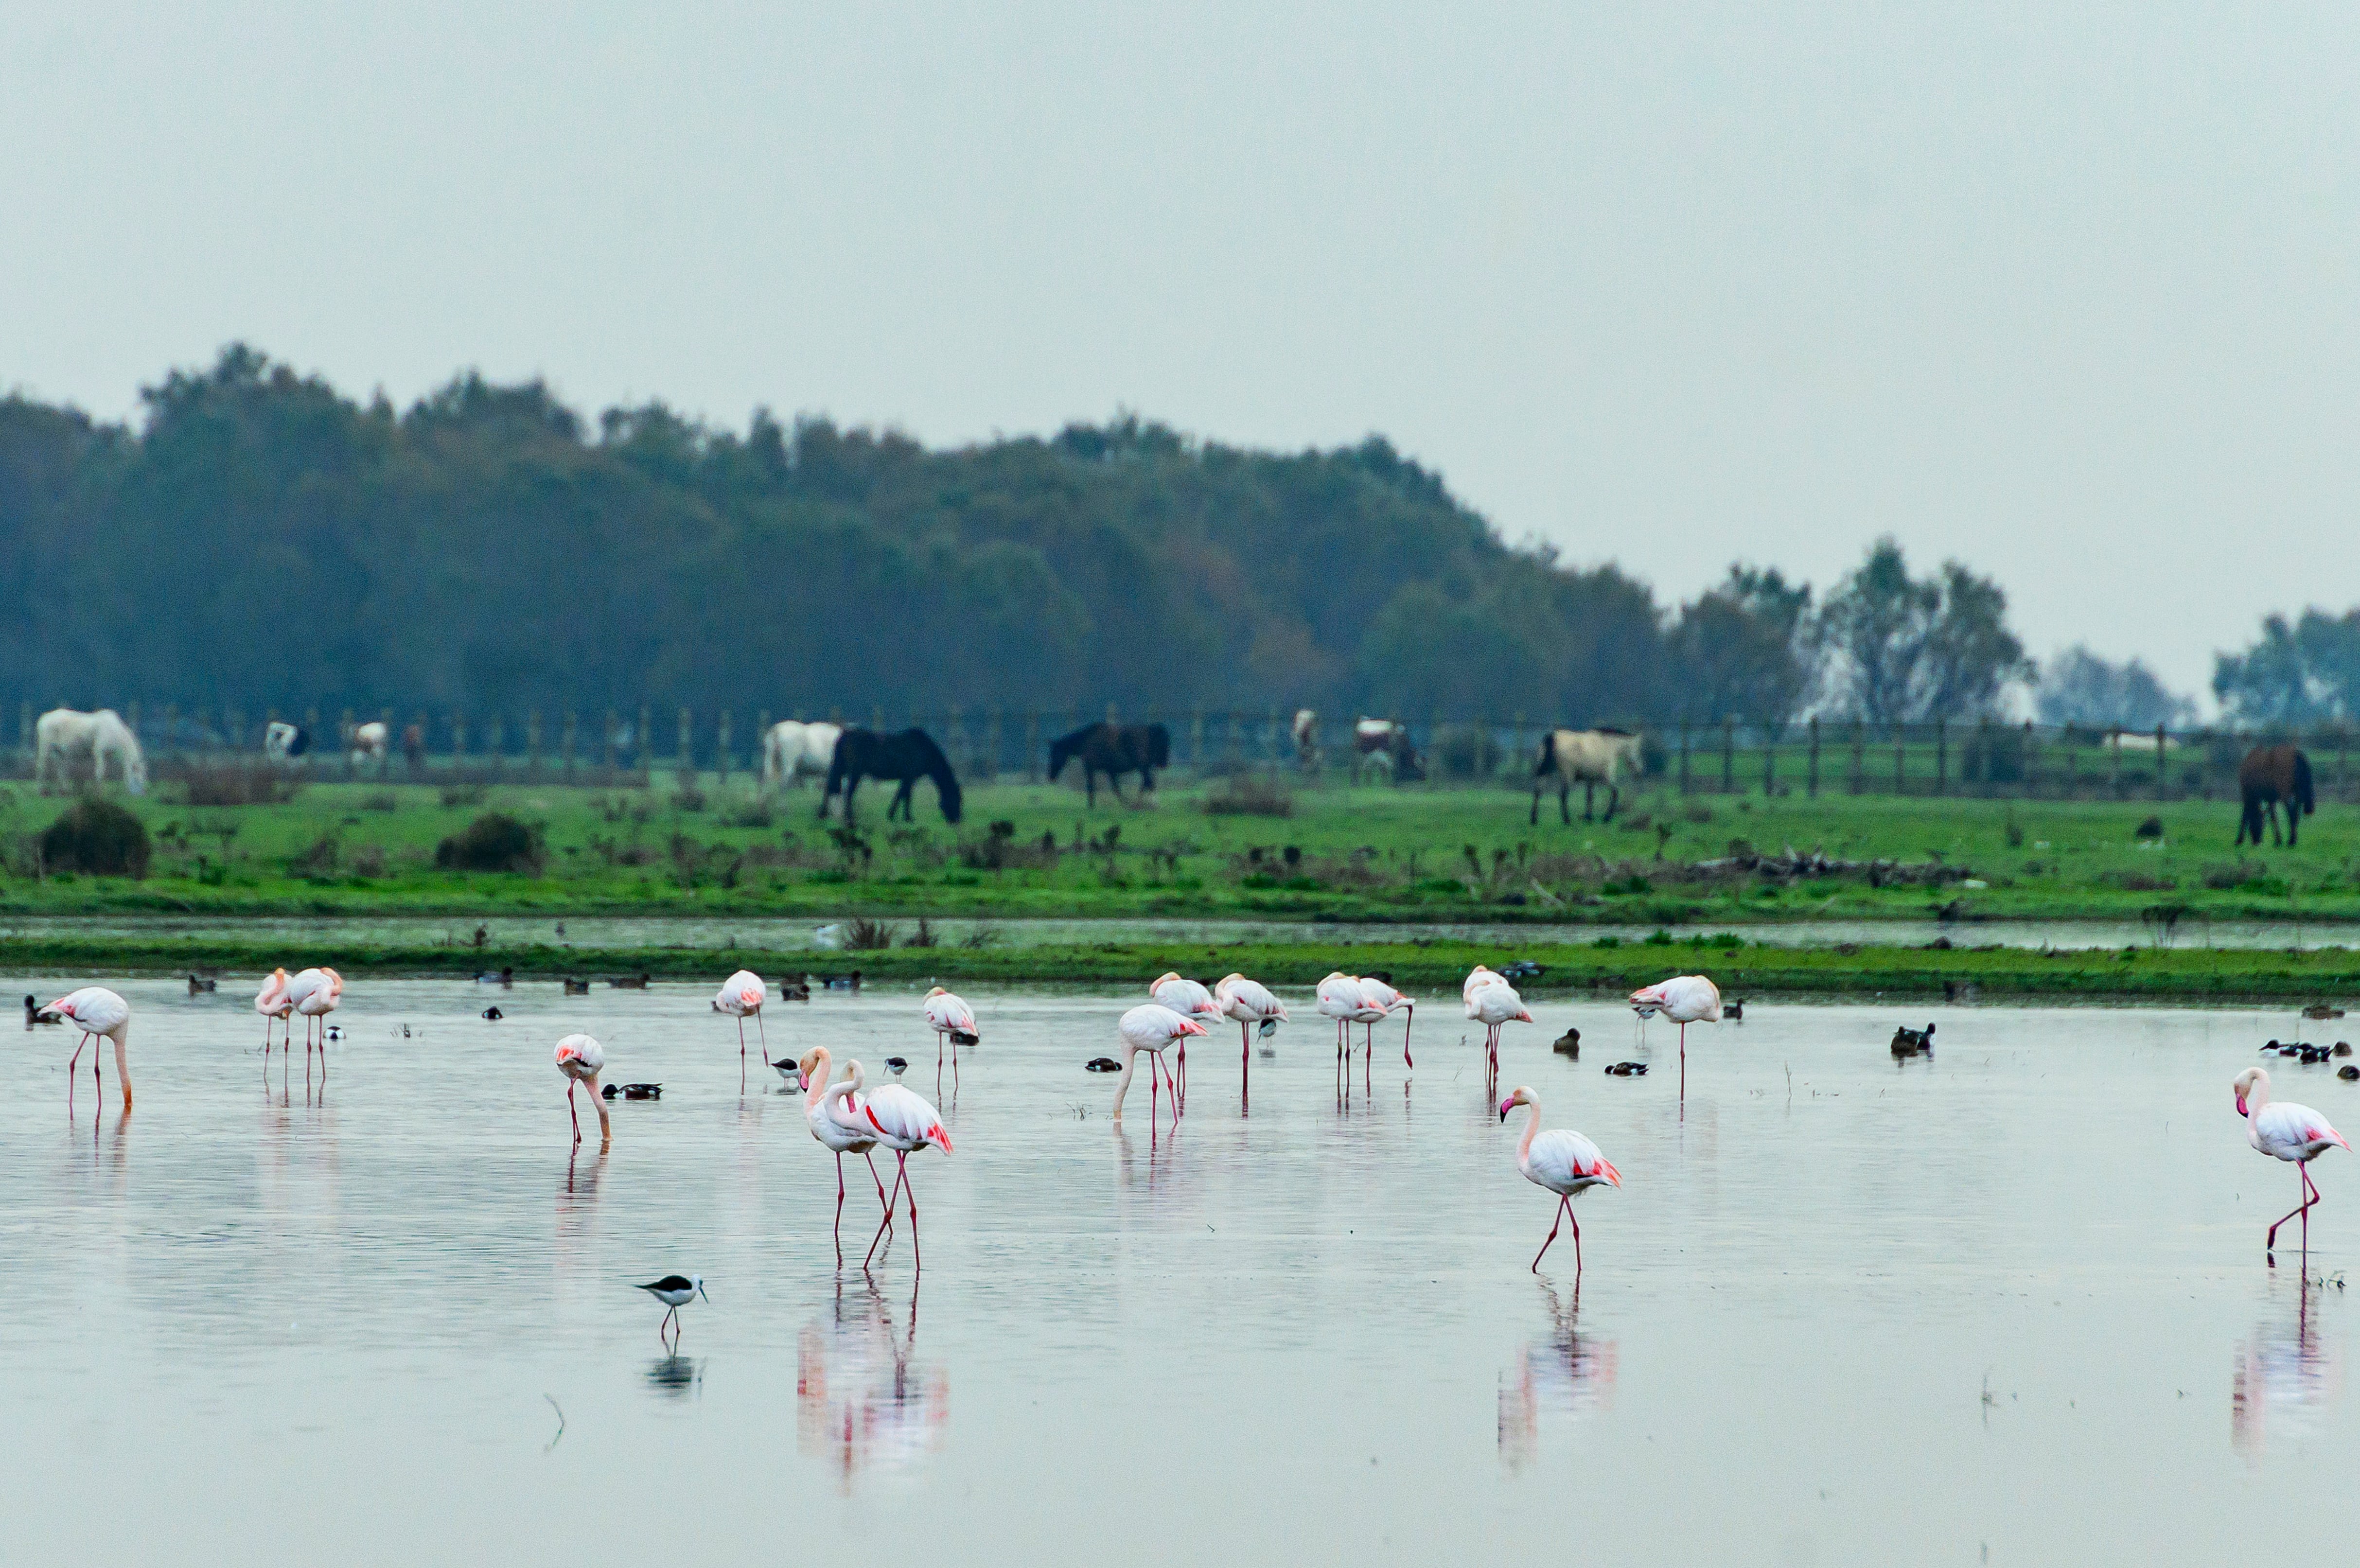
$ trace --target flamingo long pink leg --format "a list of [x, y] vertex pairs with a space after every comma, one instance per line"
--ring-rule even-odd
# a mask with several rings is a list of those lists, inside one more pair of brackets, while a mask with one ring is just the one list
[[1240, 1019], [1241, 1056], [1241, 1105], [1250, 1104], [1251, 1025]]
[[2300, 1218], [2303, 1235], [2303, 1253], [2307, 1261], [2307, 1212], [2319, 1199], [2315, 1185], [2311, 1183], [2304, 1165], [2298, 1161], [2297, 1168], [2304, 1197], [2303, 1201], [2270, 1225], [2266, 1241], [2266, 1255], [2274, 1251], [2276, 1232], [2288, 1221]]
[[1410, 1047], [1411, 1026], [1414, 1022], [1414, 1005], [1406, 1010], [1404, 1032], [1404, 1060], [1405, 1068], [1414, 1069], [1414, 1062], [1411, 1058]]
[[1538, 1264], [1557, 1237], [1561, 1223], [1571, 1224], [1577, 1253], [1577, 1281], [1581, 1273], [1580, 1244], [1578, 1221], [1572, 1216], [1569, 1206], [1569, 1197], [1561, 1196], [1557, 1218], [1553, 1220], [1552, 1228], [1540, 1251], [1536, 1254], [1532, 1266], [1532, 1272], [1537, 1273]]
[[738, 1021], [738, 1026], [740, 1036], [741, 1057], [741, 1095], [746, 1090], [746, 1045], [743, 1039], [743, 1019], [741, 1014]]
[[[913, 1275], [922, 1271], [923, 1266], [920, 1245], [918, 1212], [914, 1196], [914, 1185], [904, 1182], [912, 1224]], [[906, 1154], [901, 1154], [896, 1157], [906, 1166]]]
[[879, 1244], [886, 1235], [891, 1220], [894, 1201], [899, 1198], [906, 1174], [906, 1156], [901, 1156], [902, 1168], [897, 1172], [897, 1180], [891, 1195], [888, 1198], [886, 1212], [869, 1252], [864, 1257], [863, 1271], [867, 1273]]

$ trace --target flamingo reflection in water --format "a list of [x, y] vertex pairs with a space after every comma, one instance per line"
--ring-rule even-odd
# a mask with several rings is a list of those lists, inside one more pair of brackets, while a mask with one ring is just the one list
[[864, 1470], [893, 1470], [912, 1465], [942, 1447], [948, 1413], [947, 1376], [942, 1368], [920, 1364], [914, 1357], [917, 1297], [912, 1291], [906, 1332], [896, 1333], [890, 1309], [872, 1284], [847, 1301], [839, 1287], [830, 1319], [815, 1319], [800, 1331], [796, 1447], [803, 1455], [829, 1459], [843, 1494], [849, 1496], [854, 1479]]
[[1616, 1342], [1576, 1332], [1579, 1293], [1563, 1301], [1554, 1287], [1544, 1281], [1540, 1287], [1551, 1325], [1549, 1334], [1527, 1343], [1500, 1378], [1497, 1423], [1499, 1456], [1511, 1472], [1519, 1470], [1536, 1456], [1543, 1417], [1575, 1418], [1610, 1406], [1617, 1370]]
[[2232, 1447], [2249, 1460], [2259, 1461], [2264, 1452], [2269, 1426], [2278, 1425], [2280, 1438], [2306, 1436], [2319, 1425], [2325, 1411], [2340, 1395], [2343, 1379], [2342, 1359], [2336, 1343], [2323, 1340], [2309, 1315], [2314, 1294], [2322, 1288], [2306, 1279], [2298, 1280], [2300, 1299], [2293, 1320], [2258, 1325], [2251, 1338], [2238, 1343], [2231, 1389]]

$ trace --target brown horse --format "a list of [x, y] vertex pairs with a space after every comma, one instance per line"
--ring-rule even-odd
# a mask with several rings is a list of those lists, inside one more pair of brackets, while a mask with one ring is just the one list
[[2277, 807], [2281, 801], [2286, 806], [2285, 843], [2289, 848], [2296, 845], [2300, 817], [2316, 812], [2312, 775], [2308, 759], [2295, 745], [2289, 743], [2254, 748], [2242, 762], [2238, 774], [2243, 805], [2236, 843], [2241, 847], [2248, 836], [2259, 847], [2263, 823], [2267, 818], [2274, 845], [2279, 838]]

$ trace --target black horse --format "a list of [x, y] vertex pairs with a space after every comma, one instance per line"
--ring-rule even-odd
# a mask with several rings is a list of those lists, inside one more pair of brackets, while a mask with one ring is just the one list
[[1054, 784], [1066, 762], [1078, 755], [1084, 766], [1087, 804], [1095, 806], [1095, 778], [1104, 773], [1120, 802], [1120, 775], [1131, 773], [1140, 774], [1142, 795], [1152, 793], [1156, 785], [1153, 770], [1169, 764], [1170, 746], [1167, 728], [1162, 724], [1123, 725], [1098, 721], [1052, 742], [1047, 776]]
[[2307, 757], [2292, 744], [2256, 747], [2242, 762], [2239, 772], [2242, 808], [2236, 845], [2241, 847], [2248, 836], [2258, 849], [2266, 818], [2275, 844], [2278, 838], [2278, 806], [2283, 802], [2286, 811], [2285, 844], [2292, 848], [2296, 843], [2300, 816], [2316, 812], [2312, 773]]
[[845, 729], [837, 741], [820, 802], [819, 815], [825, 819], [829, 802], [841, 791], [844, 800], [844, 819], [848, 826], [854, 818], [853, 795], [865, 777], [896, 781], [900, 785], [887, 810], [889, 822], [897, 810], [904, 820], [912, 820], [912, 796], [916, 781], [930, 777], [937, 787], [939, 804], [947, 823], [958, 824], [962, 812], [962, 791], [946, 756], [923, 730], [914, 728], [889, 735], [859, 728]]

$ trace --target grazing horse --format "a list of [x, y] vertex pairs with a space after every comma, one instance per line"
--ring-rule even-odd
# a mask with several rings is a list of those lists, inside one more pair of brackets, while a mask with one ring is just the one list
[[1087, 725], [1051, 743], [1047, 779], [1054, 784], [1067, 762], [1078, 756], [1084, 767], [1087, 805], [1095, 806], [1095, 779], [1103, 773], [1119, 802], [1122, 800], [1119, 781], [1124, 773], [1139, 773], [1142, 798], [1155, 790], [1153, 769], [1169, 765], [1169, 733], [1163, 724], [1118, 725], [1103, 721]]
[[1351, 776], [1357, 784], [1364, 767], [1382, 772], [1397, 784], [1424, 779], [1424, 769], [1406, 726], [1397, 721], [1363, 717], [1356, 721], [1353, 731], [1354, 755]]
[[766, 795], [781, 782], [797, 788], [806, 774], [825, 778], [832, 764], [836, 749], [844, 729], [834, 723], [787, 720], [773, 724], [764, 736], [759, 790]]
[[1534, 775], [1534, 792], [1529, 825], [1536, 825], [1539, 804], [1547, 778], [1557, 780], [1561, 822], [1569, 826], [1569, 792], [1572, 782], [1581, 782], [1585, 788], [1585, 821], [1593, 820], [1595, 784], [1604, 782], [1611, 791], [1604, 819], [1610, 821], [1619, 803], [1619, 773], [1625, 768], [1637, 771], [1643, 742], [1638, 736], [1622, 729], [1604, 727], [1584, 730], [1554, 729], [1541, 744]]
[[2294, 744], [2255, 747], [2241, 762], [2238, 775], [2243, 805], [2236, 843], [2241, 846], [2249, 835], [2256, 847], [2260, 846], [2263, 822], [2267, 818], [2274, 845], [2279, 838], [2277, 807], [2281, 801], [2286, 806], [2285, 844], [2289, 847], [2296, 845], [2300, 817], [2316, 812], [2312, 775], [2308, 759]]
[[265, 755], [273, 762], [291, 762], [304, 756], [310, 749], [311, 737], [305, 728], [289, 722], [274, 720], [267, 725], [265, 736]]
[[844, 821], [848, 827], [854, 820], [854, 795], [864, 777], [897, 781], [900, 787], [887, 808], [888, 821], [898, 810], [904, 820], [912, 820], [912, 795], [918, 778], [932, 778], [937, 789], [939, 804], [946, 821], [955, 825], [961, 820], [963, 793], [946, 756], [923, 730], [914, 728], [887, 736], [860, 727], [844, 729], [835, 747], [819, 808], [820, 817], [825, 817], [829, 802], [841, 791], [844, 801]]
[[148, 781], [143, 754], [134, 733], [115, 710], [108, 708], [87, 713], [60, 707], [41, 715], [35, 727], [37, 746], [36, 782], [41, 793], [48, 793], [49, 775], [53, 764], [62, 784], [72, 759], [87, 753], [93, 760], [93, 783], [104, 783], [110, 759], [129, 794], [144, 794]]

